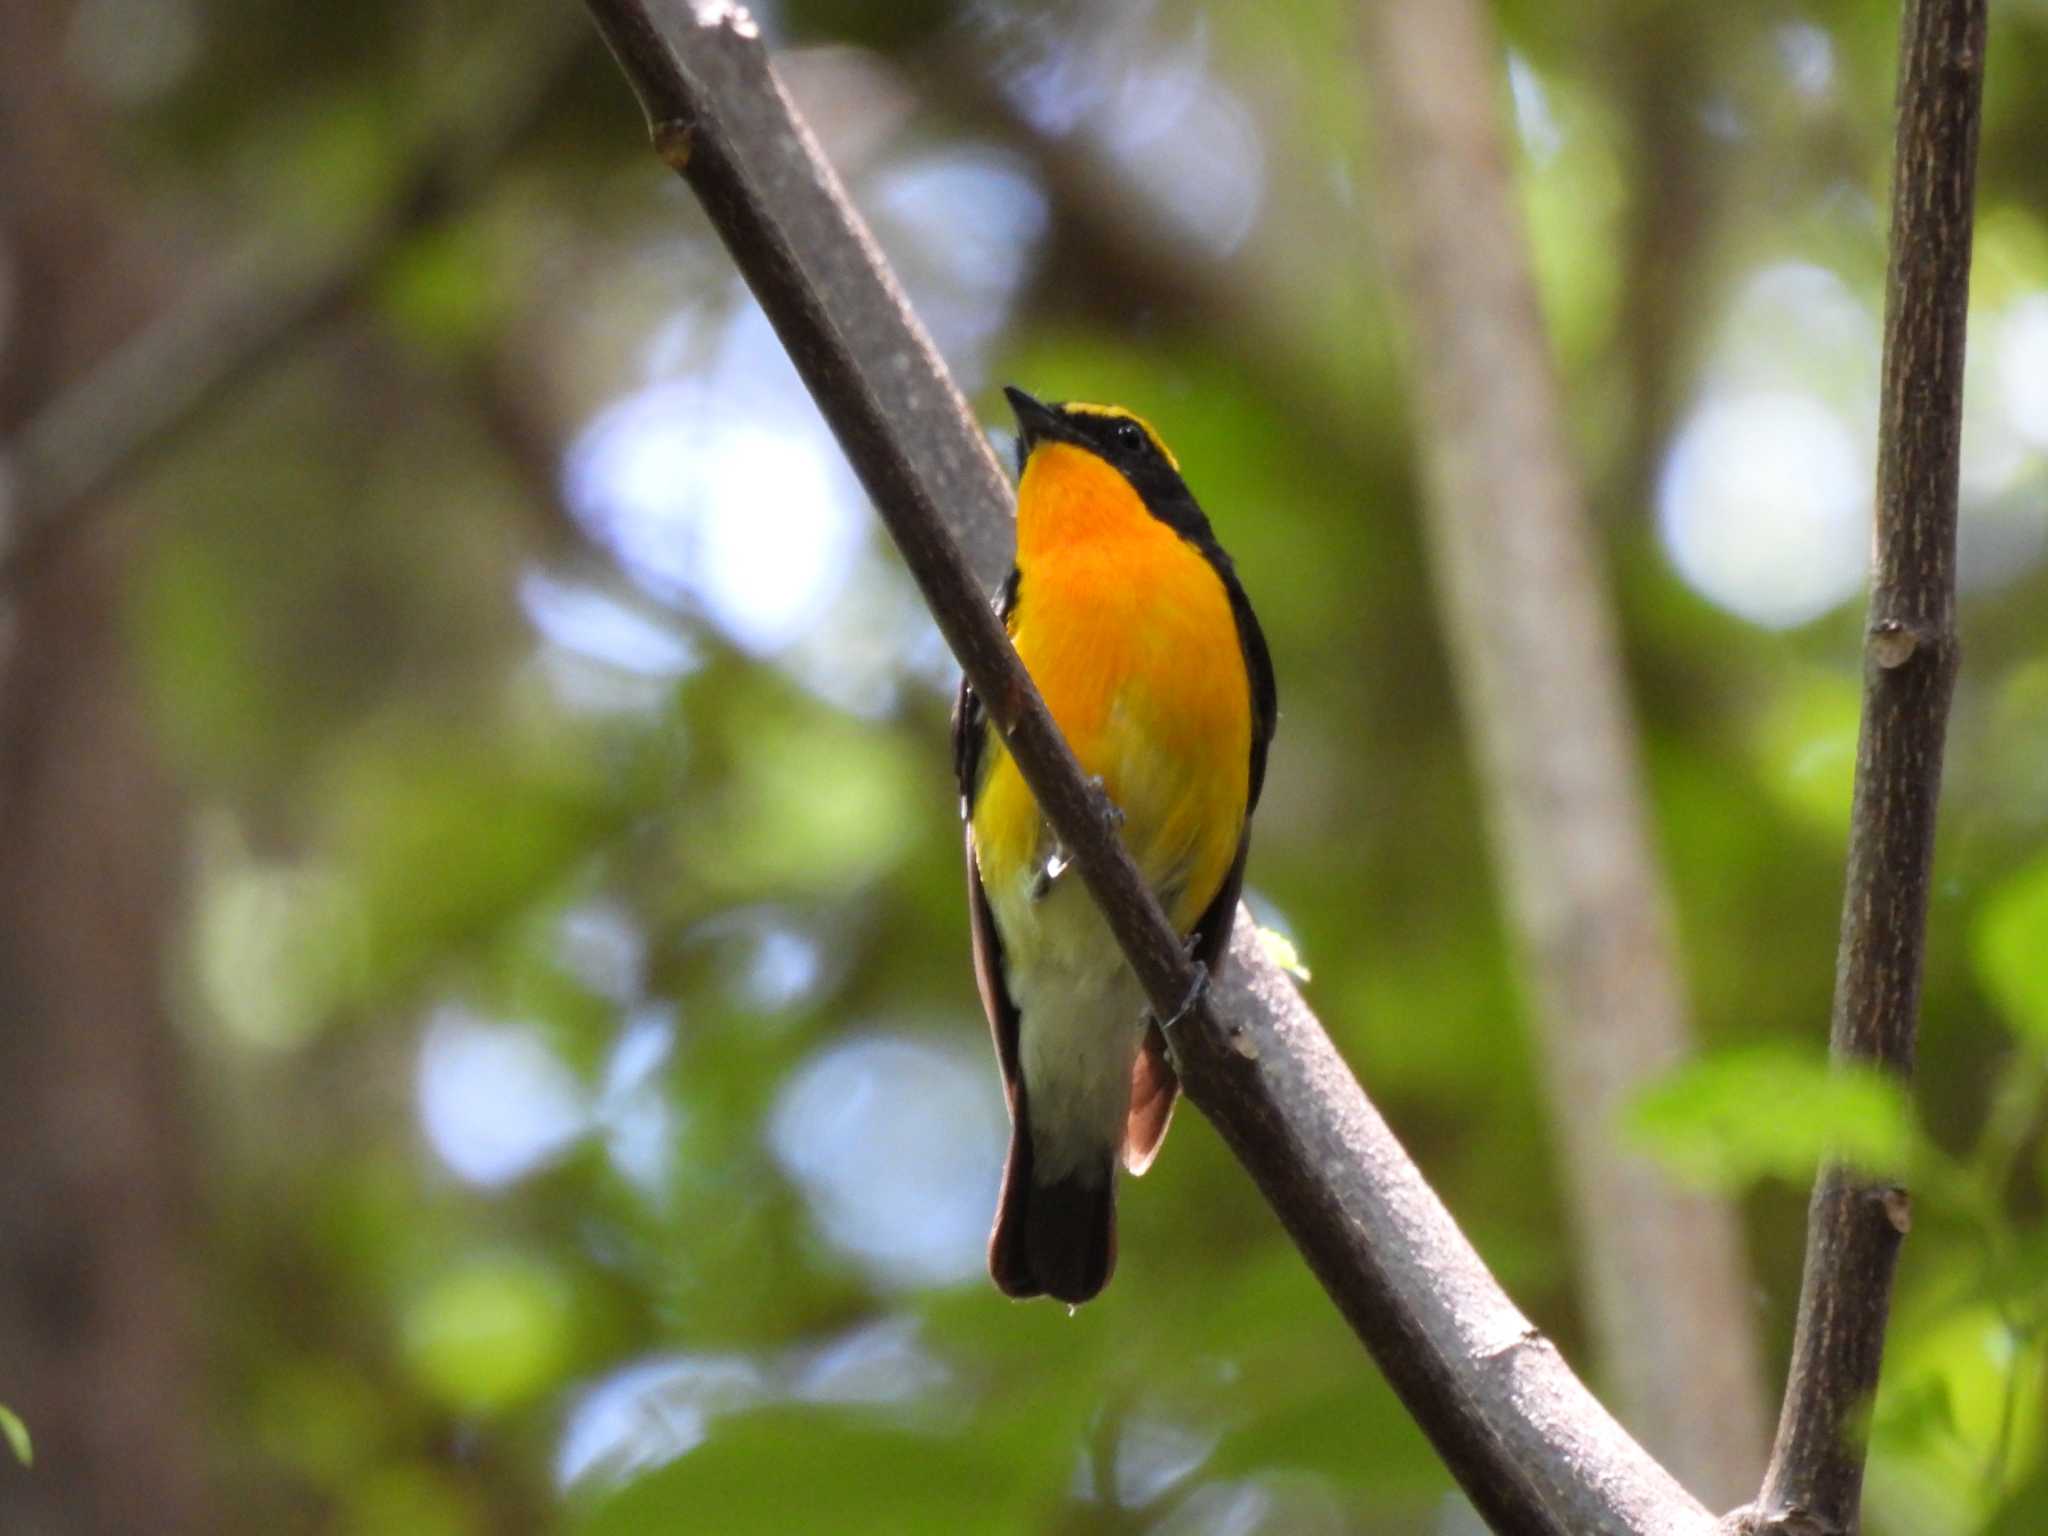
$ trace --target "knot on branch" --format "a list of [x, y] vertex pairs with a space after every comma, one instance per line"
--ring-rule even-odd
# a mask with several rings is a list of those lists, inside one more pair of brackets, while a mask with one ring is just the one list
[[1902, 1237], [1910, 1232], [1912, 1223], [1910, 1194], [1905, 1188], [1891, 1185], [1878, 1193], [1886, 1219], [1895, 1231]]
[[688, 120], [680, 118], [665, 118], [650, 123], [650, 138], [657, 155], [669, 169], [678, 174], [684, 173], [687, 169], [693, 144], [694, 124]]
[[695, 25], [703, 29], [729, 30], [737, 37], [750, 40], [758, 38], [760, 29], [745, 6], [732, 4], [727, 0], [691, 0], [690, 11]]
[[1883, 620], [1872, 625], [1867, 641], [1870, 653], [1881, 669], [1894, 670], [1912, 658], [1921, 645], [1922, 636], [1916, 628], [1897, 620]]
[[1490, 1364], [1508, 1359], [1519, 1352], [1532, 1349], [1541, 1350], [1549, 1348], [1549, 1343], [1541, 1329], [1531, 1324], [1525, 1324], [1514, 1336], [1500, 1343], [1487, 1347], [1481, 1354], [1481, 1358]]
[[1840, 1525], [1802, 1506], [1790, 1505], [1766, 1511], [1753, 1504], [1737, 1509], [1724, 1518], [1721, 1528], [1726, 1536], [1848, 1536], [1848, 1532]]

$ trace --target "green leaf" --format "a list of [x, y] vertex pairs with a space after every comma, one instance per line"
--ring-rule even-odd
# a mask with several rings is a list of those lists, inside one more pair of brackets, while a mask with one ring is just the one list
[[552, 1268], [522, 1257], [505, 1255], [474, 1259], [436, 1278], [405, 1310], [402, 1332], [404, 1353], [416, 1377], [433, 1395], [465, 1411], [485, 1413], [511, 1408], [534, 1397], [554, 1384], [572, 1356], [573, 1299], [563, 1278]]
[[802, 892], [840, 894], [875, 878], [899, 860], [929, 808], [916, 797], [920, 766], [898, 738], [798, 697], [740, 700], [725, 723], [731, 775], [725, 795], [681, 828], [691, 868], [733, 899]]
[[[1306, 1471], [1371, 1489], [1378, 1495], [1422, 1499], [1441, 1496], [1448, 1488], [1448, 1475], [1418, 1428], [1377, 1374], [1361, 1374], [1361, 1378], [1330, 1390], [1302, 1396], [1229, 1430], [1200, 1472], [1207, 1479], [1266, 1475], [1279, 1468]], [[1369, 1458], [1358, 1455], [1361, 1443], [1373, 1446]]]
[[1917, 1450], [1956, 1439], [1958, 1431], [1951, 1381], [1944, 1375], [1929, 1375], [1895, 1389], [1888, 1388], [1872, 1417], [1871, 1434], [1889, 1448], [1905, 1451]]
[[1798, 674], [1782, 687], [1755, 725], [1754, 744], [1763, 785], [1788, 812], [1834, 841], [1847, 835], [1861, 712], [1861, 684], [1853, 675], [1817, 670]]
[[1980, 982], [2013, 1028], [2039, 1041], [2048, 1042], [2048, 967], [2041, 960], [2048, 952], [2048, 857], [2025, 867], [1994, 890], [1977, 915], [1972, 934], [1972, 955]]
[[341, 1530], [348, 1536], [382, 1536], [400, 1531], [409, 1536], [472, 1536], [486, 1529], [475, 1480], [430, 1464], [398, 1462], [374, 1467], [365, 1474], [348, 1481], [343, 1490], [347, 1516]]
[[16, 1458], [24, 1467], [33, 1466], [33, 1447], [28, 1427], [18, 1415], [4, 1405], [0, 1405], [0, 1435], [3, 1435]]
[[380, 290], [384, 307], [408, 338], [447, 355], [459, 355], [486, 342], [501, 326], [508, 305], [502, 281], [491, 259], [494, 247], [489, 235], [473, 220], [418, 234], [401, 248], [387, 270]]
[[429, 737], [365, 753], [348, 763], [330, 798], [331, 845], [344, 853], [341, 866], [355, 921], [338, 912], [315, 912], [346, 948], [337, 962], [367, 997], [404, 983], [446, 954], [487, 940], [545, 895], [622, 824], [626, 809], [603, 775], [568, 741], [553, 755], [492, 752], [466, 739]]
[[1919, 1140], [1903, 1086], [1872, 1068], [1845, 1068], [1783, 1047], [1764, 1047], [1719, 1055], [1688, 1065], [1645, 1092], [1626, 1113], [1626, 1132], [1683, 1181], [1707, 1189], [1736, 1190], [1765, 1178], [1808, 1181], [1824, 1158], [1835, 1158], [1867, 1170], [1902, 1171], [1914, 1162]]
[[2030, 1478], [2007, 1497], [1981, 1532], [1981, 1536], [2036, 1536], [2048, 1521], [2048, 1463], [2035, 1469]]
[[1909, 1292], [1870, 1418], [1871, 1507], [1888, 1509], [1887, 1528], [1904, 1532], [1976, 1531], [2009, 1491], [2023, 1485], [2040, 1461], [2044, 1359], [2038, 1343], [2017, 1330], [1991, 1304], [1935, 1307], [1915, 1304]]
[[968, 1436], [917, 1433], [845, 1411], [792, 1408], [765, 1410], [724, 1420], [707, 1442], [598, 1504], [578, 1528], [579, 1536], [647, 1536], [658, 1531], [715, 1530], [726, 1536], [782, 1536], [789, 1531], [830, 1530], [837, 1536], [907, 1536], [913, 1532], [998, 1534], [1045, 1528], [1023, 1505], [1012, 1468], [983, 1454]]

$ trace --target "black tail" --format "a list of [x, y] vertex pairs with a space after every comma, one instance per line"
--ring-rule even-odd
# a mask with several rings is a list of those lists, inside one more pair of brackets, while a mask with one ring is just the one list
[[1106, 1149], [1097, 1168], [1072, 1173], [1047, 1185], [1035, 1182], [1028, 1121], [1019, 1102], [989, 1253], [990, 1272], [999, 1290], [1016, 1299], [1047, 1295], [1074, 1305], [1091, 1299], [1105, 1287], [1115, 1264], [1114, 1155]]

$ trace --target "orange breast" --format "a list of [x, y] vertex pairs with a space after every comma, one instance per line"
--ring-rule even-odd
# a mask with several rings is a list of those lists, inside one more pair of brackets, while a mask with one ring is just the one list
[[[1086, 771], [1099, 777], [1125, 815], [1123, 835], [1144, 876], [1158, 890], [1177, 929], [1188, 932], [1217, 892], [1236, 854], [1247, 798], [1251, 729], [1250, 690], [1233, 613], [1221, 578], [1198, 550], [1150, 514], [1122, 477], [1101, 461], [1061, 444], [1036, 450], [1020, 487], [1019, 586], [1010, 629], [1018, 651]], [[1006, 751], [996, 749], [973, 820], [984, 883], [1031, 878], [1049, 846], [1037, 809]]]

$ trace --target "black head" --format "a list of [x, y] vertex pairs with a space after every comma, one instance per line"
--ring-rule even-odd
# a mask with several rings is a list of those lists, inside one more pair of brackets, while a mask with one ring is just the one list
[[1123, 474], [1154, 514], [1184, 533], [1208, 536], [1208, 525], [1180, 475], [1177, 462], [1153, 427], [1124, 407], [1077, 402], [1045, 403], [1013, 385], [1004, 389], [1018, 422], [1017, 461], [1020, 475], [1035, 448], [1046, 442], [1072, 443], [1105, 460]]

